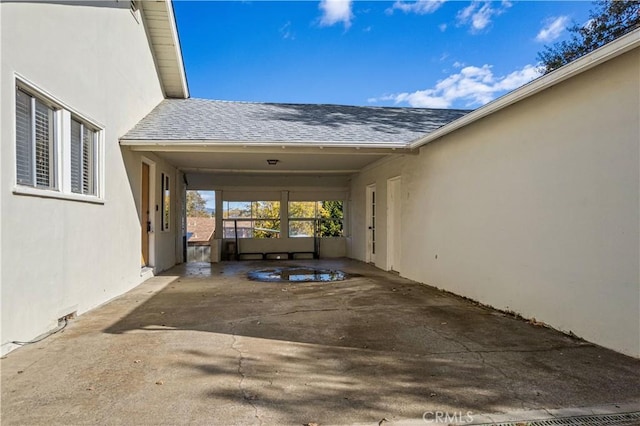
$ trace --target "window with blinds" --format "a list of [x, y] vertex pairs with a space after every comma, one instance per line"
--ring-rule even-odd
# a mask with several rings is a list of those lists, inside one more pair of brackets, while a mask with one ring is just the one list
[[71, 160], [70, 164], [71, 170], [71, 190], [75, 193], [89, 195], [96, 195], [96, 169], [97, 138], [96, 131], [92, 129], [84, 123], [76, 119], [71, 119], [71, 126], [70, 150]]
[[90, 202], [101, 201], [99, 196], [103, 193], [100, 165], [102, 153], [102, 129], [79, 112], [71, 110], [61, 102], [54, 99], [29, 83], [16, 78], [15, 114], [16, 138], [16, 182], [18, 187], [14, 189], [14, 193], [81, 200], [86, 196], [94, 198]]
[[33, 157], [32, 118], [32, 98], [24, 92], [17, 90], [16, 95], [16, 163], [17, 183], [24, 185], [33, 185], [34, 180], [33, 176]]
[[16, 93], [16, 172], [17, 182], [22, 185], [53, 189], [56, 189], [56, 145], [54, 123], [55, 110], [40, 100], [17, 88]]

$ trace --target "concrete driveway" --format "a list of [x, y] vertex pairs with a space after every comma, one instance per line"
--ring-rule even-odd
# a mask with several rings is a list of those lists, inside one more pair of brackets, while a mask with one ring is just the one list
[[[460, 423], [598, 413], [640, 411], [640, 360], [636, 360], [537, 325], [529, 323], [354, 261], [328, 261], [248, 262], [182, 265], [148, 281], [126, 294], [70, 322], [65, 330], [37, 344], [25, 346], [2, 359], [2, 424], [207, 424], [413, 424], [435, 423], [437, 413], [446, 413]], [[254, 282], [246, 278], [247, 271], [293, 264], [339, 269], [359, 276], [341, 282], [291, 284]]]

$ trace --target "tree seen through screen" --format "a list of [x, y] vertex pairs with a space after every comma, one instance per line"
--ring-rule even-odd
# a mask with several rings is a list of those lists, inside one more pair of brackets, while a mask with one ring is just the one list
[[[223, 217], [225, 221], [225, 233], [229, 238], [234, 232], [234, 219], [236, 220], [239, 238], [280, 238], [281, 233], [280, 206], [280, 201], [247, 201], [245, 202], [225, 202], [225, 207]], [[293, 201], [288, 203], [288, 212], [289, 223], [288, 236], [293, 237], [312, 237], [316, 235], [322, 237], [338, 237], [343, 235], [343, 201]]]

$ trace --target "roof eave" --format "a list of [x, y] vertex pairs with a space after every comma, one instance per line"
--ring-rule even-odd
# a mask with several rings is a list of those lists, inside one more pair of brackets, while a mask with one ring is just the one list
[[328, 153], [347, 150], [361, 151], [361, 153], [389, 153], [404, 154], [414, 152], [404, 143], [381, 143], [342, 141], [307, 141], [301, 142], [279, 141], [245, 141], [193, 140], [175, 140], [129, 139], [123, 138], [119, 140], [121, 146], [127, 146], [134, 150], [141, 151], [180, 151], [203, 152], [209, 151], [228, 152], [252, 150], [294, 150], [298, 151], [305, 150], [324, 151]]
[[410, 143], [408, 147], [412, 149], [416, 149], [426, 144], [473, 123], [485, 117], [544, 90], [561, 82], [586, 71], [640, 46], [640, 29], [631, 32], [610, 43], [568, 64], [521, 87], [479, 108]]
[[[140, 1], [140, 6], [142, 10], [142, 15], [154, 59], [165, 98], [179, 98], [183, 99], [190, 98], [177, 26], [173, 10], [172, 0]], [[154, 23], [161, 26], [150, 25], [152, 12], [155, 16]], [[169, 35], [169, 43], [160, 35], [164, 33]], [[160, 52], [165, 55], [165, 60], [160, 61]], [[169, 65], [167, 65], [166, 54], [170, 56]], [[156, 19], [159, 15], [163, 19]]]

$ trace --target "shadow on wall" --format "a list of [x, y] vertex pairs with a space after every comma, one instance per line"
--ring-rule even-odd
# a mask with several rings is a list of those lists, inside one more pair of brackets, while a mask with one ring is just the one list
[[[183, 376], [206, 380], [208, 398], [238, 403], [239, 397], [254, 406], [276, 411], [291, 422], [297, 422], [310, 412], [323, 413], [323, 422], [338, 422], [349, 416], [369, 416], [376, 421], [392, 413], [409, 418], [420, 418], [426, 409], [484, 412], [520, 410], [524, 407], [557, 407], [597, 405], [616, 397], [616, 389], [626, 389], [624, 397], [640, 398], [638, 361], [470, 303], [428, 287], [367, 267], [365, 276], [333, 283], [309, 283], [302, 285], [253, 282], [242, 278], [253, 262], [232, 264], [190, 264], [197, 277], [182, 276], [105, 331], [114, 334], [126, 333], [171, 335], [183, 331], [209, 332], [191, 341], [181, 341], [179, 335], [171, 336], [174, 366]], [[355, 268], [340, 266], [346, 273], [363, 273], [362, 265]]]

